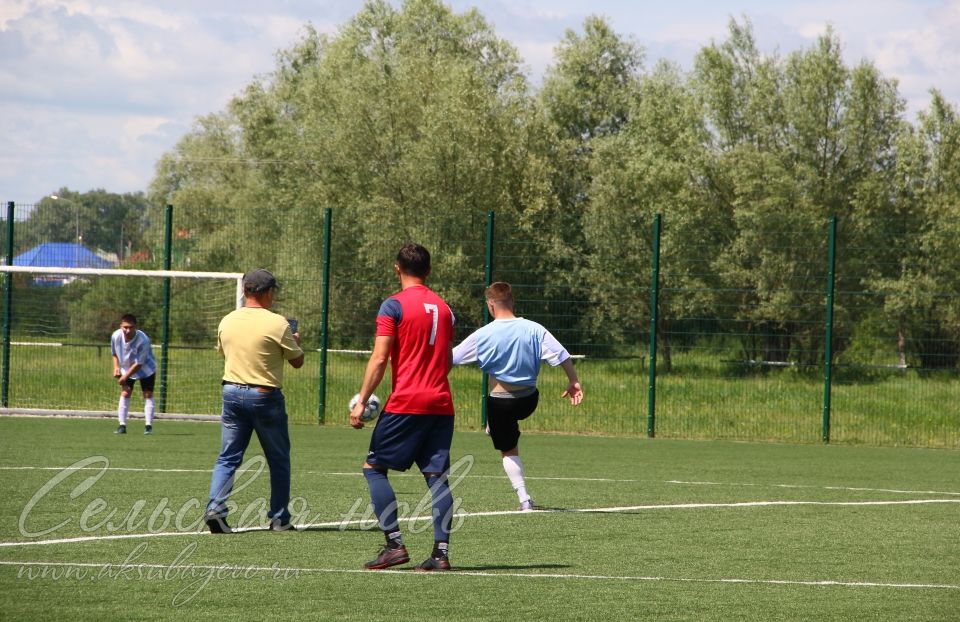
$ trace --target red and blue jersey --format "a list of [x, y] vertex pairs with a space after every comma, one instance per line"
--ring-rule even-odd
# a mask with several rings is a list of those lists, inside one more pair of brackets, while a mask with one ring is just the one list
[[451, 344], [453, 335], [454, 315], [444, 300], [424, 285], [414, 285], [384, 300], [377, 315], [377, 336], [394, 336], [390, 357], [392, 373], [392, 391], [384, 408], [386, 412], [403, 414], [454, 415], [453, 401], [448, 380]]

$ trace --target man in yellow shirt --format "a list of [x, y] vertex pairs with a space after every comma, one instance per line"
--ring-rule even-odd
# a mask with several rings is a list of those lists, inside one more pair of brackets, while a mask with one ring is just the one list
[[257, 434], [269, 467], [271, 486], [270, 509], [268, 515], [271, 529], [280, 531], [292, 528], [288, 506], [290, 495], [290, 446], [287, 417], [282, 389], [284, 360], [294, 368], [300, 368], [305, 360], [298, 332], [292, 332], [288, 321], [282, 316], [270, 311], [279, 285], [271, 273], [264, 269], [257, 269], [243, 276], [245, 304], [222, 319], [218, 328], [218, 351], [226, 358], [222, 382], [221, 449], [213, 470], [209, 499], [204, 518], [205, 523], [212, 533], [231, 533], [231, 528], [227, 524], [227, 502], [233, 487], [235, 472], [240, 465], [253, 432]]

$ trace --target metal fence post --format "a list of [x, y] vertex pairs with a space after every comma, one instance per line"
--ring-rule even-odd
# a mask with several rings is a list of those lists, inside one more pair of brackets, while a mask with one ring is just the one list
[[[164, 277], [163, 282], [162, 317], [160, 380], [160, 392], [158, 404], [158, 413], [166, 413], [168, 366], [168, 361], [170, 318], [171, 277]], [[163, 265], [165, 270], [171, 270], [172, 262], [172, 218], [173, 206], [168, 204], [165, 210], [164, 239], [164, 258]]]
[[[7, 273], [4, 277], [4, 306], [2, 360], [2, 382], [0, 382], [0, 406], [8, 408], [10, 364], [10, 356], [12, 316], [13, 273]], [[13, 250], [14, 220], [15, 206], [14, 202], [8, 202], [7, 207], [6, 236], [5, 261], [7, 266], [13, 265]]]
[[321, 318], [319, 352], [318, 424], [322, 426], [325, 422], [325, 406], [327, 375], [328, 335], [330, 266], [332, 218], [332, 208], [326, 208], [324, 212], [324, 230], [322, 264], [321, 303]]
[[835, 266], [837, 216], [832, 216], [829, 223], [828, 244], [828, 268], [826, 294], [826, 314], [824, 360], [824, 390], [822, 424], [822, 439], [824, 443], [830, 443], [831, 409], [832, 368], [832, 351], [834, 308]]
[[[484, 282], [486, 288], [492, 283], [493, 265], [494, 221], [494, 211], [490, 210], [487, 215], [486, 239], [485, 260], [485, 271]], [[481, 388], [481, 428], [485, 427], [487, 423], [487, 402], [486, 397], [489, 390], [489, 379], [487, 373], [482, 373]], [[483, 321], [485, 325], [490, 322], [490, 315], [485, 302], [483, 305]]]
[[648, 408], [647, 435], [650, 439], [655, 437], [656, 370], [659, 282], [660, 260], [661, 214], [657, 214], [654, 219], [652, 241], [652, 277], [650, 289], [650, 310], [651, 318], [649, 344]]

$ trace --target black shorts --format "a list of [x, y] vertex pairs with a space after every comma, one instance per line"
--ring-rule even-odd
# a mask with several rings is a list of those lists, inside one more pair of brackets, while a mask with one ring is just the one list
[[520, 435], [518, 422], [530, 416], [535, 410], [538, 404], [539, 392], [535, 389], [532, 394], [519, 398], [510, 398], [487, 396], [487, 419], [491, 438], [496, 449], [502, 452], [507, 451], [517, 447]]
[[[154, 374], [145, 378], [139, 379], [141, 386], [141, 391], [146, 392], [153, 392], [155, 384], [156, 374]], [[137, 379], [129, 378], [122, 384], [122, 388], [132, 391]]]

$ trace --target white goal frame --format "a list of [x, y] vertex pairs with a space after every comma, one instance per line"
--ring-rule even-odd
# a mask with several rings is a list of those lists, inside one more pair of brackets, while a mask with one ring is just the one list
[[114, 276], [133, 276], [159, 278], [188, 278], [212, 280], [224, 280], [233, 279], [236, 283], [236, 295], [235, 300], [236, 308], [240, 308], [244, 300], [242, 279], [244, 273], [167, 270], [149, 270], [106, 268], [80, 268], [0, 265], [0, 273], [15, 273], [61, 275]]
[[[115, 277], [126, 276], [160, 278], [182, 278], [202, 280], [216, 280], [227, 281], [231, 280], [235, 282], [235, 308], [239, 309], [244, 305], [243, 273], [170, 270], [151, 270], [108, 268], [76, 268], [64, 267], [0, 265], [0, 274], [22, 274], [68, 276], [84, 276]], [[76, 410], [53, 408], [0, 408], [0, 415], [16, 414], [45, 416], [49, 415], [111, 418], [117, 415], [113, 411]], [[170, 419], [219, 420], [219, 415], [180, 414], [164, 412], [161, 416]], [[131, 412], [130, 417], [141, 417], [144, 415]]]

